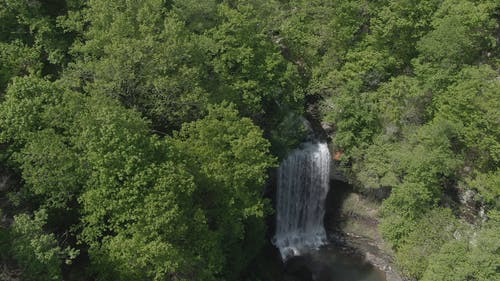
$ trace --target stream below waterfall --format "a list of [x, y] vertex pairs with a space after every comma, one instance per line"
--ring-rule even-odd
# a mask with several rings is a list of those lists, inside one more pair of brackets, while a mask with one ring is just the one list
[[385, 273], [379, 270], [369, 263], [360, 257], [349, 255], [341, 251], [333, 245], [327, 245], [316, 250], [312, 250], [301, 256], [294, 257], [287, 262], [285, 267], [285, 281], [374, 281], [386, 281]]
[[323, 222], [325, 214], [325, 202], [330, 186], [330, 167], [331, 156], [326, 143], [322, 142], [305, 142], [297, 149], [289, 154], [287, 158], [283, 160], [278, 170], [276, 201], [276, 231], [272, 241], [273, 245], [278, 248], [282, 259], [285, 265], [284, 281], [385, 281], [385, 274], [377, 269], [361, 257], [350, 255], [342, 251], [333, 244], [329, 244]]

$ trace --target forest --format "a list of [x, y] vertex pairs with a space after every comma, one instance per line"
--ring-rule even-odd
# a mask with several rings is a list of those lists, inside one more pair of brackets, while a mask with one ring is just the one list
[[[262, 263], [261, 250], [267, 239], [267, 221], [273, 214], [272, 199], [265, 195], [272, 173], [282, 159], [306, 137], [301, 117], [307, 115], [329, 128], [332, 146], [342, 155], [339, 162], [350, 183], [360, 190], [390, 188], [390, 196], [383, 201], [379, 231], [395, 253], [396, 265], [409, 280], [440, 281], [500, 281], [500, 2], [496, 0], [328, 0], [0, 0], [0, 280], [70, 280], [134, 280], [269, 281], [256, 264]], [[457, 194], [469, 194], [481, 209], [478, 215], [471, 217]]]

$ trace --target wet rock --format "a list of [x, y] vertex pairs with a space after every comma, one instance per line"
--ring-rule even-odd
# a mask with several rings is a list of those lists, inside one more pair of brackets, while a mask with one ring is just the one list
[[[330, 179], [333, 180], [338, 181], [347, 182], [347, 178], [344, 173], [340, 170], [339, 163], [339, 161], [331, 161], [330, 174]], [[332, 151], [331, 149], [330, 147], [330, 151]]]
[[322, 128], [326, 134], [331, 135], [334, 131], [333, 125], [332, 127], [331, 124], [324, 122], [322, 122], [320, 123]]

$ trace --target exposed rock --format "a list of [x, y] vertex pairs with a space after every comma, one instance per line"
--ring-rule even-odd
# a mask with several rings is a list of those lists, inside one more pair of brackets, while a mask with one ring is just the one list
[[[336, 160], [329, 162], [331, 163], [330, 172], [330, 179], [333, 180], [345, 182], [347, 182], [347, 178], [343, 172], [339, 169], [339, 161], [334, 161]], [[330, 147], [330, 151], [332, 151], [331, 149]]]
[[380, 241], [376, 241], [369, 238], [351, 233], [347, 233], [347, 237], [344, 242], [347, 246], [345, 247], [355, 249], [349, 251], [355, 251], [358, 255], [362, 255], [367, 263], [368, 262], [381, 271], [385, 273], [386, 281], [405, 281], [405, 279], [399, 274], [394, 265], [394, 261], [392, 255], [392, 253], [388, 253], [381, 248]]
[[476, 194], [477, 193], [470, 189], [460, 192], [459, 193], [459, 199], [461, 203], [465, 205], [469, 204], [474, 204], [474, 197]]
[[461, 214], [461, 217], [471, 224], [475, 224], [479, 222], [487, 219], [485, 215], [484, 207], [480, 197], [477, 191], [471, 189], [463, 188], [456, 188], [456, 195], [459, 203], [458, 208]]
[[327, 229], [329, 240], [339, 249], [344, 253], [353, 256], [359, 256], [366, 261], [384, 273], [387, 281], [402, 281], [406, 280], [397, 270], [394, 264], [393, 254], [383, 240], [378, 229], [378, 214], [379, 203], [370, 201], [374, 196], [354, 193], [352, 187], [345, 182], [333, 181], [330, 191], [333, 193], [327, 196], [327, 213], [325, 216], [325, 228]]
[[329, 123], [323, 122], [320, 123], [322, 128], [325, 133], [329, 135], [333, 134], [334, 130], [333, 125], [332, 127]]

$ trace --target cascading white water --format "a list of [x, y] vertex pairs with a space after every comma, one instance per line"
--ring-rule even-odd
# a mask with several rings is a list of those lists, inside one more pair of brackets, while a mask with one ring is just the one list
[[307, 142], [288, 156], [281, 164], [278, 170], [278, 183], [276, 209], [277, 222], [275, 235], [272, 243], [279, 248], [283, 261], [293, 256], [299, 255], [306, 249], [317, 248], [326, 242], [326, 232], [323, 223], [325, 211], [324, 206], [329, 187], [330, 154], [326, 143], [317, 143]]

